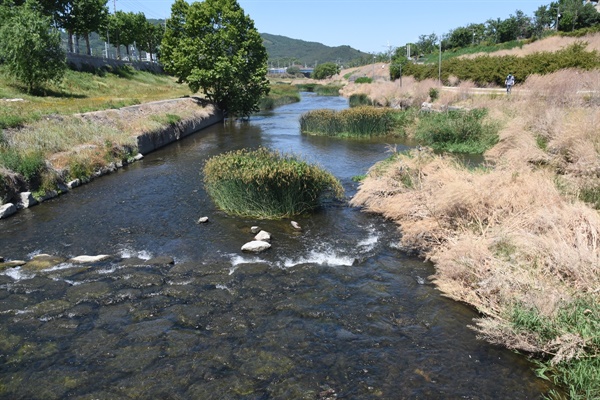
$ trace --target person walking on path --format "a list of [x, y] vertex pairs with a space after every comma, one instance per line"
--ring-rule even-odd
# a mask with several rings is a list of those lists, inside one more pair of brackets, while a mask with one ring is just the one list
[[514, 76], [510, 73], [509, 73], [505, 80], [505, 83], [507, 94], [510, 94], [511, 92], [512, 86], [514, 85], [515, 81], [515, 80]]

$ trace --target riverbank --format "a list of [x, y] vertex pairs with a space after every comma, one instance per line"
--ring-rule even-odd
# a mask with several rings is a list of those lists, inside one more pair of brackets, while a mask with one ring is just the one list
[[[371, 169], [351, 203], [369, 212], [380, 213], [398, 224], [401, 232], [400, 247], [435, 263], [436, 272], [430, 278], [445, 296], [474, 306], [483, 316], [472, 326], [483, 339], [536, 356], [542, 363], [539, 373], [569, 389], [572, 398], [598, 398], [600, 394], [600, 340], [597, 334], [600, 324], [600, 217], [598, 213], [600, 186], [600, 147], [596, 122], [600, 120], [600, 71], [586, 72], [567, 70], [543, 77], [533, 76], [510, 95], [480, 95], [469, 93], [469, 83], [464, 84], [466, 90], [442, 94], [436, 103], [443, 108], [451, 104], [469, 108], [487, 108], [494, 119], [502, 124], [499, 143], [484, 154], [485, 163], [476, 168], [466, 166], [452, 157], [441, 155], [422, 149], [405, 154], [395, 153]], [[378, 92], [399, 98], [414, 99], [424, 88], [406, 78], [404, 89], [394, 83]]]
[[[17, 130], [10, 130], [3, 135], [16, 155], [20, 148], [36, 152], [44, 169], [35, 171], [41, 178], [25, 180], [26, 176], [4, 168], [0, 170], [0, 199], [5, 199], [4, 203], [0, 202], [0, 218], [8, 217], [20, 209], [27, 208], [66, 192], [97, 177], [113, 172], [132, 162], [139, 160], [146, 154], [204, 128], [224, 120], [222, 112], [200, 98], [186, 97], [114, 109], [64, 116], [47, 117], [45, 121], [38, 121]], [[21, 160], [21, 166], [29, 160]]]

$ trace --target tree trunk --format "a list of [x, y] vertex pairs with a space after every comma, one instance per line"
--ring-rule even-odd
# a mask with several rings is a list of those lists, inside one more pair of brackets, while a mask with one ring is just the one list
[[73, 35], [72, 31], [68, 31], [68, 51], [69, 53], [73, 53]]
[[86, 48], [86, 54], [89, 56], [91, 56], [91, 50], [89, 37], [89, 33], [87, 33], [85, 34]]

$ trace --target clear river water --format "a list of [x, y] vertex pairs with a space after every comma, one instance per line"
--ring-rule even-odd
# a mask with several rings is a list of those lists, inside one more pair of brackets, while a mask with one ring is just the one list
[[[388, 143], [403, 149], [402, 142], [353, 140], [300, 135], [298, 117], [312, 108], [347, 108], [347, 99], [304, 94], [301, 102], [252, 117], [248, 123], [212, 126], [149, 155], [140, 161], [0, 222], [0, 254], [8, 259], [27, 259], [40, 252], [64, 257], [109, 254], [111, 259], [90, 265], [63, 264], [34, 273], [13, 268], [0, 272], [0, 399], [491, 399], [540, 399], [549, 389], [547, 383], [535, 377], [528, 359], [479, 340], [469, 326], [477, 315], [471, 308], [443, 297], [427, 279], [434, 271], [432, 265], [398, 251], [399, 230], [391, 222], [343, 204], [330, 203], [314, 214], [296, 219], [303, 229], [295, 231], [288, 220], [266, 221], [227, 216], [217, 210], [203, 189], [201, 170], [206, 158], [226, 151], [263, 146], [297, 154], [327, 169], [342, 181], [349, 198], [359, 185], [351, 179], [385, 157]], [[256, 224], [273, 235], [271, 250], [259, 255], [243, 254], [239, 248], [254, 236], [249, 229]], [[203, 216], [210, 217], [207, 224], [196, 223]], [[156, 257], [173, 257], [174, 265]]]

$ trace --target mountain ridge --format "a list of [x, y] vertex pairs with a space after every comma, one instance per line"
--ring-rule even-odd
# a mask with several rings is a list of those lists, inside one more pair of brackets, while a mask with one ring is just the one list
[[297, 64], [314, 67], [317, 64], [321, 64], [327, 62], [333, 62], [342, 65], [348, 65], [355, 64], [361, 60], [371, 59], [372, 55], [353, 48], [347, 45], [331, 47], [318, 42], [312, 42], [290, 38], [285, 36], [266, 33], [259, 33], [263, 39], [263, 44], [269, 56], [269, 63], [274, 67], [278, 66], [283, 67], [293, 64]]

